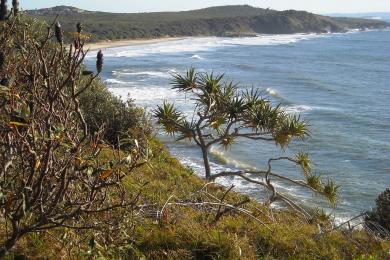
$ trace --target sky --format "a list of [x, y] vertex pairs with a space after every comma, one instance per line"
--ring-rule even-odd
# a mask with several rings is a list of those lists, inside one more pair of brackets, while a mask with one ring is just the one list
[[22, 9], [31, 9], [51, 7], [59, 5], [68, 5], [88, 10], [94, 10], [112, 12], [144, 12], [167, 11], [180, 11], [196, 9], [213, 6], [227, 5], [246, 4], [257, 7], [268, 8], [279, 10], [285, 10], [289, 9], [304, 10], [316, 13], [350, 13], [373, 12], [390, 12], [390, 0], [194, 0], [110, 0], [55, 0], [20, 0]]

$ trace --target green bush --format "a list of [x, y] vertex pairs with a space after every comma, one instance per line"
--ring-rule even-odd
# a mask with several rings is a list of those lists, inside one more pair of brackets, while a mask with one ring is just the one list
[[111, 144], [117, 146], [119, 145], [118, 140], [129, 137], [136, 138], [140, 144], [145, 144], [145, 143], [152, 132], [152, 127], [143, 109], [135, 106], [133, 100], [129, 99], [126, 101], [121, 100], [120, 98], [113, 95], [101, 81], [95, 81], [92, 86], [83, 93], [80, 97], [80, 104], [90, 131], [94, 133], [99, 130], [103, 124], [105, 127], [104, 139]]
[[[21, 15], [10, 15], [6, 21], [0, 21], [0, 190], [0, 260], [13, 252], [26, 241], [36, 241], [34, 246], [37, 250], [45, 248], [43, 243], [39, 243], [38, 233], [74, 230], [79, 233], [85, 230], [94, 231], [93, 236], [87, 235], [89, 241], [102, 240], [109, 234], [114, 235], [124, 231], [122, 227], [123, 220], [131, 220], [130, 215], [138, 199], [132, 196], [132, 190], [122, 181], [136, 169], [147, 163], [148, 159], [140, 148], [138, 140], [128, 138], [120, 139], [120, 143], [128, 143], [133, 149], [125, 151], [106, 146], [104, 134], [113, 136], [122, 130], [139, 129], [136, 119], [143, 118], [131, 110], [128, 105], [113, 98], [100, 82], [94, 83], [98, 78], [103, 66], [103, 58], [100, 52], [97, 57], [96, 64], [97, 74], [87, 72], [82, 64], [85, 57], [83, 35], [76, 34], [73, 47], [64, 47], [62, 26], [57, 21], [48, 26], [40, 21]], [[89, 102], [83, 103], [87, 118], [94, 121], [97, 128], [90, 131], [80, 107], [80, 97], [86, 97], [89, 93]], [[85, 94], [82, 93], [93, 85], [93, 89]], [[103, 161], [104, 151], [110, 155]], [[97, 97], [101, 97], [102, 101], [96, 103]], [[81, 31], [81, 25], [76, 28]], [[107, 115], [101, 112], [113, 113]], [[95, 98], [90, 97], [93, 92]]]
[[[390, 233], [390, 188], [389, 188], [379, 195], [376, 201], [376, 205], [377, 207], [373, 210], [367, 213], [367, 215], [365, 218], [365, 222], [367, 227], [373, 231], [377, 233], [379, 233], [383, 235], [385, 233]], [[385, 230], [381, 229], [384, 228]]]

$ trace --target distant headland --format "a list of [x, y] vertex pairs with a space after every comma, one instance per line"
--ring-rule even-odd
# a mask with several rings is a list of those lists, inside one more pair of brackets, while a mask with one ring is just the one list
[[67, 6], [59, 6], [50, 8], [26, 11], [31, 15], [44, 18], [49, 21], [60, 15], [60, 21], [65, 31], [74, 31], [75, 24], [80, 21], [84, 24], [85, 30], [92, 35], [92, 41], [98, 41], [132, 39], [144, 39], [174, 37], [203, 36], [222, 36], [239, 37], [260, 34], [322, 33], [337, 32], [344, 32], [351, 29], [377, 29], [390, 27], [390, 24], [380, 20], [355, 18], [334, 17], [319, 15], [303, 11], [288, 10], [282, 11], [252, 7], [248, 5], [228, 6], [213, 7], [191, 11], [173, 12], [138, 13], [114, 13], [89, 11]]

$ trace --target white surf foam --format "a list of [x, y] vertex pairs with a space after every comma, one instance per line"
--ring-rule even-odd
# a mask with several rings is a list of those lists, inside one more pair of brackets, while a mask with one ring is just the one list
[[111, 92], [115, 95], [124, 97], [130, 95], [132, 99], [134, 99], [137, 104], [145, 104], [147, 103], [160, 104], [162, 100], [168, 100], [175, 99], [177, 96], [179, 99], [177, 92], [166, 86], [158, 87], [160, 86], [132, 86], [134, 87], [111, 88], [109, 88]]
[[267, 88], [266, 91], [269, 95], [277, 97], [279, 97], [279, 95], [278, 91], [272, 88]]
[[203, 60], [205, 59], [198, 55], [194, 55], [189, 58], [194, 59]]
[[289, 113], [290, 114], [301, 113], [313, 110], [314, 108], [310, 106], [304, 105], [290, 105], [292, 106], [288, 106], [284, 107], [285, 112]]
[[[204, 51], [209, 51], [214, 49], [228, 46], [239, 45], [257, 46], [268, 45], [276, 45], [289, 44], [304, 40], [322, 37], [326, 37], [326, 34], [292, 34], [278, 35], [260, 35], [256, 37], [228, 38], [224, 37], [198, 37], [159, 43], [110, 48], [104, 51], [105, 57], [140, 57], [159, 54], [167, 54], [189, 52], [196, 53]], [[88, 58], [94, 58], [96, 55], [96, 51], [88, 53]], [[199, 55], [193, 55], [193, 59], [200, 57]]]
[[289, 103], [289, 102], [286, 98], [282, 96], [278, 90], [270, 87], [269, 87], [265, 89], [265, 92], [271, 97], [273, 97], [279, 100], [279, 101], [283, 101], [285, 103]]
[[136, 72], [127, 70], [124, 70], [120, 71], [113, 71], [113, 74], [116, 75], [122, 75], [139, 76], [156, 77], [165, 78], [169, 78], [172, 76], [168, 73], [170, 72], [152, 71], [142, 71]]
[[115, 85], [120, 85], [129, 84], [132, 82], [119, 81], [121, 80], [115, 79], [106, 79], [104, 82], [108, 85], [110, 86]]
[[[108, 49], [104, 52], [106, 57], [139, 57], [157, 54], [165, 54], [187, 52], [192, 52], [207, 51], [211, 49], [220, 45], [216, 37], [211, 37], [207, 38], [192, 38], [181, 40], [166, 42], [155, 44], [149, 44], [121, 47]], [[94, 56], [95, 53], [91, 52], [90, 56]]]
[[251, 46], [274, 45], [283, 45], [288, 44], [295, 43], [299, 41], [314, 39], [315, 38], [326, 37], [326, 34], [272, 34], [270, 35], [266, 34], [262, 34], [255, 37], [232, 38], [225, 38], [221, 40], [222, 43], [228, 45], [247, 45]]

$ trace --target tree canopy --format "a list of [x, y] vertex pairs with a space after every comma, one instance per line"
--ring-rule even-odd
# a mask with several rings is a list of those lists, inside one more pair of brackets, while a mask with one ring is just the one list
[[[174, 135], [177, 140], [189, 140], [194, 142], [201, 148], [205, 170], [205, 178], [210, 181], [225, 176], [238, 176], [246, 180], [260, 185], [271, 192], [268, 203], [278, 200], [282, 200], [295, 209], [307, 216], [307, 212], [288, 197], [278, 192], [272, 183], [271, 178], [287, 181], [295, 185], [301, 186], [323, 195], [335, 206], [337, 200], [338, 186], [331, 180], [324, 180], [313, 172], [311, 162], [307, 153], [301, 152], [292, 158], [288, 157], [270, 158], [268, 162], [268, 168], [256, 171], [248, 171], [244, 169], [236, 172], [213, 172], [210, 166], [209, 157], [210, 148], [215, 145], [221, 145], [227, 149], [242, 138], [263, 142], [270, 142], [275, 144], [284, 151], [293, 140], [305, 140], [309, 135], [308, 123], [301, 119], [299, 115], [286, 113], [280, 104], [275, 106], [256, 89], [241, 88], [233, 82], [225, 80], [223, 75], [196, 72], [195, 68], [191, 68], [184, 75], [174, 74], [172, 85], [174, 89], [190, 97], [195, 105], [194, 115], [188, 117], [176, 108], [174, 104], [166, 102], [155, 109], [154, 114], [158, 122], [168, 134]], [[272, 169], [272, 164], [283, 160], [288, 161], [300, 167], [303, 174], [304, 180], [294, 180], [283, 175], [274, 173]], [[263, 177], [262, 181], [254, 180], [254, 176]]]

